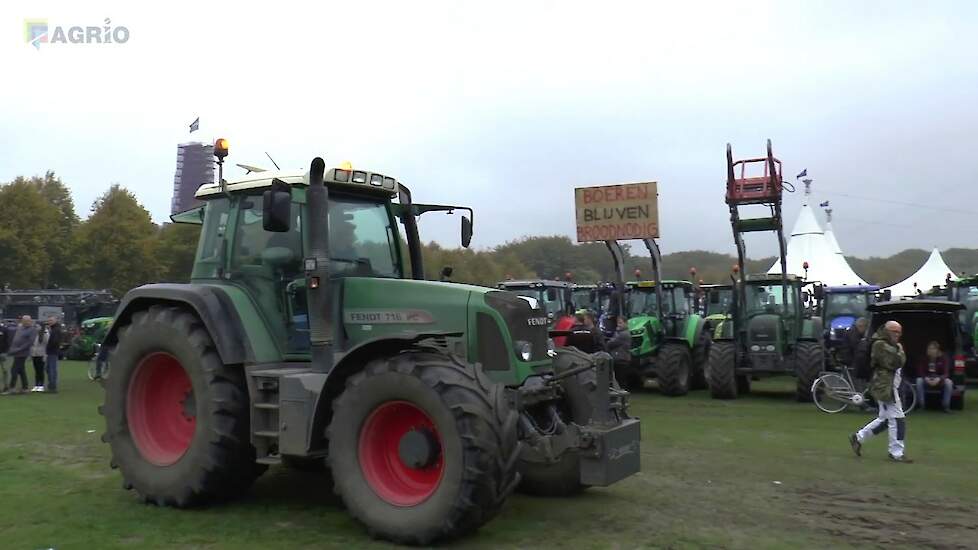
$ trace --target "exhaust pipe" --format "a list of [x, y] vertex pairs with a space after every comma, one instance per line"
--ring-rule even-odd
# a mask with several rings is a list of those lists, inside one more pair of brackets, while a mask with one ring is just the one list
[[329, 194], [324, 182], [325, 161], [317, 156], [310, 164], [309, 185], [307, 192], [307, 202], [310, 255], [305, 261], [307, 299], [313, 370], [329, 373], [333, 367], [334, 328], [333, 323], [334, 316], [329, 278], [329, 229], [328, 216]]

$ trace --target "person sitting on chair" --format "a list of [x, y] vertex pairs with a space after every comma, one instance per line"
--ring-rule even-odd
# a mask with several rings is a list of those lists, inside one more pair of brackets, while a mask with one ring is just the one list
[[926, 355], [916, 364], [916, 386], [918, 398], [921, 408], [925, 406], [926, 392], [928, 388], [942, 390], [942, 406], [945, 413], [950, 413], [950, 403], [954, 384], [949, 377], [949, 361], [937, 341], [931, 341], [927, 344]]

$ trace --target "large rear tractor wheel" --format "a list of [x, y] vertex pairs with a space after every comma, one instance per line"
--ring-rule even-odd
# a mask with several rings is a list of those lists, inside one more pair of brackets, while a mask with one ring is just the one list
[[706, 371], [712, 340], [708, 327], [704, 326], [700, 333], [692, 352], [692, 372], [690, 385], [690, 389], [694, 390], [698, 390], [707, 388], [706, 377]]
[[812, 402], [811, 390], [815, 380], [824, 372], [824, 351], [822, 346], [815, 342], [799, 342], [796, 347], [796, 375], [797, 379], [796, 390], [796, 399], [801, 402]]
[[667, 342], [663, 347], [657, 360], [656, 373], [661, 392], [668, 396], [681, 396], [688, 393], [690, 385], [692, 366], [692, 356], [689, 346], [684, 342]]
[[706, 376], [711, 395], [714, 399], [736, 399], [738, 394], [738, 385], [735, 373], [735, 343], [727, 341], [712, 342], [708, 361]]
[[126, 489], [134, 489], [146, 502], [182, 507], [233, 497], [245, 491], [264, 470], [255, 460], [255, 449], [250, 445], [249, 402], [243, 370], [223, 364], [206, 329], [196, 316], [180, 308], [159, 305], [132, 314], [131, 323], [120, 328], [118, 344], [110, 353], [114, 371], [105, 384], [105, 403], [99, 410], [105, 417], [107, 430], [102, 439], [111, 445], [112, 466], [120, 468]]
[[494, 384], [477, 368], [439, 353], [413, 351], [372, 361], [347, 380], [346, 388], [333, 404], [333, 417], [328, 428], [330, 465], [337, 490], [351, 514], [365, 525], [372, 536], [403, 544], [425, 544], [458, 537], [476, 530], [497, 513], [506, 497], [516, 485], [517, 415], [501, 385]]

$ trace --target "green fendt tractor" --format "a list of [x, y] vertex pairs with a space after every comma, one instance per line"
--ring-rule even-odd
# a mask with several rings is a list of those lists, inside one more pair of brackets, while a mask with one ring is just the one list
[[[743, 234], [750, 232], [773, 231], [779, 242], [781, 273], [743, 277], [735, 283], [733, 301], [729, 319], [721, 322], [715, 331], [707, 369], [707, 380], [713, 398], [731, 399], [749, 391], [751, 379], [774, 374], [794, 374], [797, 378], [796, 393], [799, 400], [811, 400], [811, 385], [824, 369], [824, 354], [821, 319], [811, 316], [804, 306], [808, 296], [802, 290], [808, 283], [786, 272], [786, 250], [781, 213], [782, 186], [780, 161], [773, 157], [769, 139], [766, 157], [733, 162], [731, 147], [727, 146], [728, 176], [726, 200], [731, 214], [731, 222], [738, 255], [737, 273], [743, 274], [746, 255]], [[744, 219], [740, 217], [739, 207], [767, 207], [767, 216]], [[760, 176], [745, 176], [746, 165], [764, 163], [764, 173]], [[739, 178], [734, 174], [740, 168]]]
[[[642, 239], [651, 256], [653, 281], [627, 282], [623, 309], [628, 319], [628, 328], [631, 336], [630, 361], [628, 365], [619, 365], [617, 370], [630, 386], [641, 387], [646, 379], [656, 378], [663, 394], [671, 396], [685, 395], [689, 390], [705, 387], [704, 369], [709, 355], [711, 339], [703, 318], [692, 310], [693, 284], [685, 281], [660, 281], [660, 255], [657, 243], [652, 239]], [[612, 247], [613, 257], [621, 249], [616, 241]], [[622, 263], [616, 258], [616, 266]]]
[[[549, 348], [545, 312], [512, 293], [475, 286], [424, 280], [417, 217], [427, 211], [452, 211], [461, 207], [415, 204], [408, 189], [390, 177], [349, 167], [326, 170], [322, 159], [315, 158], [308, 173], [254, 172], [237, 181], [203, 185], [196, 193], [205, 205], [173, 219], [202, 225], [190, 284], [149, 284], [126, 294], [107, 339], [113, 371], [105, 383], [104, 414], [112, 466], [121, 470], [125, 488], [134, 490], [148, 503], [184, 507], [243, 494], [268, 465], [325, 459], [346, 509], [375, 536], [402, 543], [425, 544], [471, 532], [492, 518], [521, 477], [527, 490], [552, 494], [611, 484], [639, 470], [639, 421], [626, 415], [626, 393], [613, 389], [610, 357]], [[471, 219], [462, 217], [462, 243], [469, 245]], [[214, 144], [219, 166], [227, 151], [225, 141]], [[403, 258], [398, 221], [402, 224], [409, 258]]]

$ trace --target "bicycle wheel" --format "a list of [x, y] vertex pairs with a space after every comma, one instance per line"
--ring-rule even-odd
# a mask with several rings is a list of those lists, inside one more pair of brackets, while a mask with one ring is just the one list
[[899, 392], [904, 414], [908, 414], [915, 409], [917, 400], [917, 394], [914, 387], [906, 380], [902, 380], [900, 386]]
[[816, 379], [812, 386], [812, 394], [814, 403], [821, 411], [832, 414], [840, 412], [846, 409], [848, 405], [852, 403], [852, 397], [855, 393], [852, 387], [846, 379], [839, 375], [834, 373], [828, 373]]

